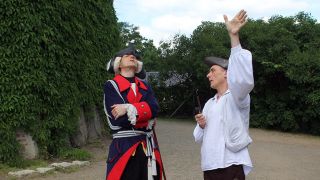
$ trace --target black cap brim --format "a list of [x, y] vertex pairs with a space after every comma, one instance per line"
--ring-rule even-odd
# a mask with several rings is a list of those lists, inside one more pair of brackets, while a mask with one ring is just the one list
[[134, 55], [139, 61], [141, 58], [141, 57], [137, 50], [136, 49], [132, 47], [128, 47], [128, 48], [121, 50], [118, 52], [117, 52], [115, 56], [117, 57], [121, 57], [125, 55]]
[[209, 57], [205, 57], [204, 62], [206, 64], [210, 67], [214, 65], [217, 65], [225, 69], [228, 69], [228, 61], [229, 60], [218, 57], [211, 56]]

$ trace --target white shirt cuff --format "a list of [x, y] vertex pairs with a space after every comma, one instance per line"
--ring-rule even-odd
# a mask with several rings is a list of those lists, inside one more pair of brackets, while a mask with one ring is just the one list
[[131, 104], [126, 104], [127, 113], [128, 119], [132, 125], [136, 125], [136, 123], [137, 109]]

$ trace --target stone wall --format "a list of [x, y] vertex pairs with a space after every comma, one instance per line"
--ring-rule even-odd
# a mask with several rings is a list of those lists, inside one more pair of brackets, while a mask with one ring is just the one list
[[[97, 139], [101, 138], [103, 133], [103, 131], [105, 131], [103, 124], [104, 123], [101, 117], [102, 116], [99, 112], [98, 108], [95, 106], [93, 106], [86, 109], [85, 109], [81, 107], [80, 109], [80, 113], [76, 132], [70, 138], [69, 137], [71, 146], [76, 147], [80, 147], [85, 145], [89, 142], [93, 142]], [[39, 153], [38, 147], [36, 142], [33, 140], [31, 135], [27, 133], [22, 130], [18, 130], [16, 133], [16, 138], [19, 143], [21, 146], [21, 152], [22, 156], [26, 159], [34, 159], [38, 157]]]
[[75, 147], [80, 147], [88, 143], [88, 142], [92, 142], [96, 140], [97, 139], [101, 138], [102, 134], [104, 130], [103, 125], [103, 121], [99, 112], [98, 108], [96, 106], [92, 106], [90, 107], [85, 108], [87, 109], [81, 108], [80, 111], [80, 115], [78, 123], [78, 127], [79, 127], [77, 131], [70, 139], [71, 145]]

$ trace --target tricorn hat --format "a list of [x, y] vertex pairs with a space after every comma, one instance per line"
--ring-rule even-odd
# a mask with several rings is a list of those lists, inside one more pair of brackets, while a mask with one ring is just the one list
[[217, 65], [225, 69], [228, 69], [228, 60], [226, 59], [221, 58], [212, 56], [208, 57], [205, 57], [204, 62], [206, 64], [211, 67], [213, 65]]
[[137, 58], [138, 62], [138, 66], [135, 74], [138, 78], [143, 79], [146, 77], [146, 73], [144, 69], [143, 68], [143, 63], [140, 61], [138, 60], [141, 60], [141, 57], [139, 53], [133, 46], [129, 46], [128, 48], [123, 49], [116, 53], [114, 57], [111, 59], [109, 61], [106, 68], [108, 72], [112, 73], [119, 74], [119, 70], [120, 62], [121, 58], [125, 55], [133, 55]]
[[121, 50], [115, 54], [115, 57], [121, 57], [125, 55], [133, 55], [135, 56], [137, 60], [141, 60], [141, 57], [139, 53], [134, 47], [133, 45], [128, 46], [130, 47]]

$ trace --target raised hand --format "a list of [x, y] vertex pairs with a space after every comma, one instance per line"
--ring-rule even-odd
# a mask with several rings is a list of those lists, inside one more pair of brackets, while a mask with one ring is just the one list
[[226, 27], [230, 35], [237, 35], [241, 28], [246, 24], [247, 20], [247, 16], [246, 11], [242, 10], [241, 11], [237, 13], [233, 19], [229, 21], [227, 16], [226, 15], [222, 16], [224, 17]]

